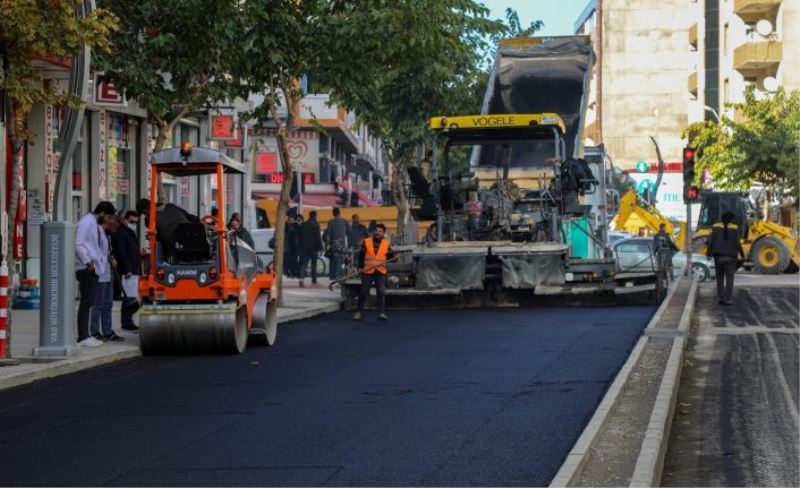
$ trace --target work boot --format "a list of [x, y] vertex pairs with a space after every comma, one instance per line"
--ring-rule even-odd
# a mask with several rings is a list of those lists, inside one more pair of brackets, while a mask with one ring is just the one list
[[353, 320], [356, 321], [360, 321], [362, 318], [362, 313], [357, 311], [353, 316]]
[[378, 315], [378, 320], [379, 320], [383, 321], [388, 320], [388, 316], [384, 313], [382, 313]]

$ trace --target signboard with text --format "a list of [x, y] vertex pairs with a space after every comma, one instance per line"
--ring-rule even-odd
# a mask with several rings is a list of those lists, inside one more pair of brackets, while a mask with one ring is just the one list
[[236, 139], [234, 115], [225, 114], [212, 114], [210, 117], [211, 121], [210, 126], [210, 139], [215, 140], [232, 140]]
[[117, 90], [113, 81], [114, 80], [98, 75], [95, 77], [94, 104], [97, 105], [123, 107], [127, 107], [127, 101], [124, 95]]

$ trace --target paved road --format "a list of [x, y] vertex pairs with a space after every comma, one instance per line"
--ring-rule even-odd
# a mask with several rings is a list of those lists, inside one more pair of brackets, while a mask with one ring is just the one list
[[271, 349], [251, 349], [243, 356], [144, 358], [0, 392], [0, 485], [544, 485], [553, 477], [654, 310], [650, 307], [395, 312], [390, 322], [353, 323], [343, 312], [282, 327], [277, 346]]
[[[684, 369], [662, 482], [666, 486], [800, 486], [800, 441], [799, 408], [798, 331], [800, 291], [795, 274], [772, 281], [757, 276], [735, 289], [734, 306], [718, 306], [714, 285], [701, 285], [696, 318], [698, 322], [697, 342], [687, 354], [687, 365]], [[790, 278], [795, 286], [775, 285], [769, 283], [784, 283]]]

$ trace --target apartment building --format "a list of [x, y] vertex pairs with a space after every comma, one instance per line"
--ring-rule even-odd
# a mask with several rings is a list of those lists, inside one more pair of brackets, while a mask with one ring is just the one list
[[692, 63], [689, 70], [687, 87], [690, 97], [687, 121], [692, 122], [704, 119], [712, 119], [724, 113], [730, 117], [737, 117], [726, 105], [743, 101], [746, 87], [752, 85], [759, 96], [769, 93], [782, 86], [789, 90], [800, 90], [800, 0], [699, 0], [690, 4], [693, 19], [689, 26], [688, 36], [689, 48], [692, 53]]

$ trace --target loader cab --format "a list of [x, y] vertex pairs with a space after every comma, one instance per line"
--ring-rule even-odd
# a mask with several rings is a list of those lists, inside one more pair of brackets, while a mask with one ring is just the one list
[[697, 229], [709, 229], [716, 223], [721, 222], [722, 216], [725, 212], [730, 212], [734, 214], [734, 218], [733, 222], [738, 226], [739, 235], [742, 240], [747, 236], [749, 219], [751, 220], [753, 211], [747, 199], [743, 194], [734, 192], [705, 192], [701, 194], [701, 207], [697, 224]]

